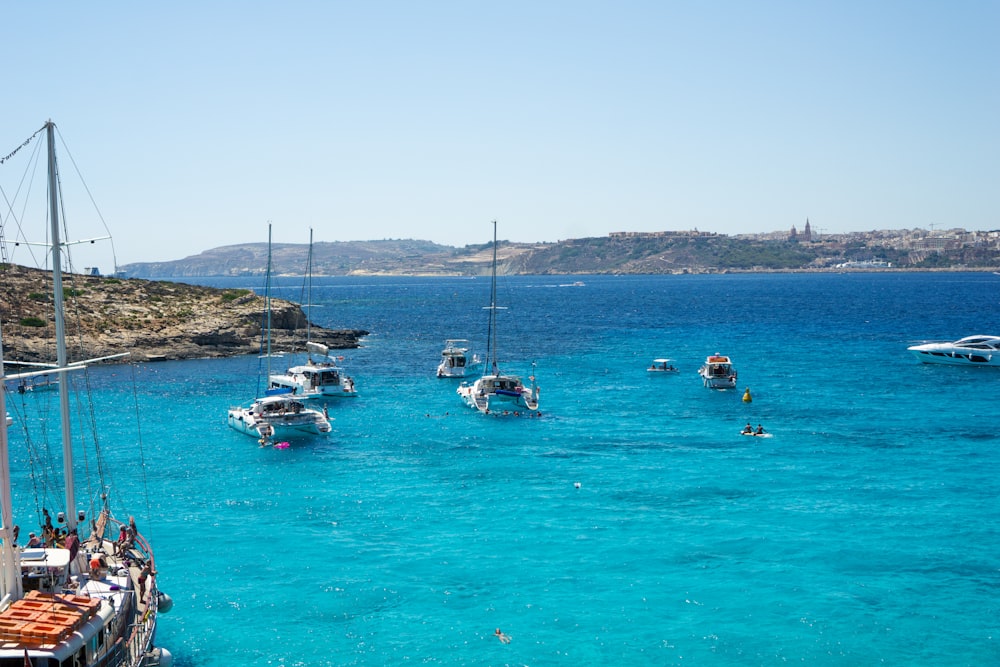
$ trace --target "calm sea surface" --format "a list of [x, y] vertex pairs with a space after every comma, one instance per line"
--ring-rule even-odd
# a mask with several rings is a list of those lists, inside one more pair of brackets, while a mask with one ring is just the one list
[[[905, 349], [916, 341], [1000, 332], [1000, 277], [988, 273], [581, 277], [521, 277], [501, 279], [500, 354], [504, 370], [536, 376], [541, 389], [541, 417], [484, 417], [460, 404], [453, 381], [433, 375], [445, 338], [470, 338], [483, 350], [489, 283], [485, 279], [343, 278], [315, 280], [313, 320], [328, 327], [369, 329], [364, 348], [343, 353], [361, 396], [331, 404], [333, 436], [280, 449], [266, 448], [225, 426], [225, 409], [255, 396], [257, 358], [143, 364], [134, 373], [124, 367], [93, 369], [91, 380], [99, 405], [115, 406], [99, 417], [118, 504], [129, 508], [155, 546], [161, 586], [176, 603], [161, 619], [158, 642], [173, 652], [176, 666], [445, 664], [454, 665], [1000, 665], [1000, 370], [920, 365]], [[15, 424], [12, 441], [16, 502], [23, 536], [34, 512], [38, 473], [23, 453], [25, 436]], [[740, 372], [738, 390], [708, 391], [695, 373], [706, 355], [729, 354]], [[141, 453], [149, 468], [144, 476], [134, 465], [140, 449], [116, 433], [138, 407], [145, 415]], [[47, 409], [41, 394], [11, 401], [15, 419]], [[301, 279], [281, 278], [275, 296], [301, 301]], [[672, 358], [680, 374], [646, 373], [652, 358]], [[745, 422], [762, 423], [773, 438], [740, 437]], [[207, 284], [261, 288], [260, 281], [226, 279]], [[504, 645], [493, 634], [498, 627], [512, 638]]]

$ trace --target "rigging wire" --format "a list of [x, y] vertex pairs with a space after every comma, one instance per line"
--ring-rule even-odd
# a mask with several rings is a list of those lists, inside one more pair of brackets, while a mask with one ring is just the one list
[[[113, 237], [107, 224], [88, 186], [60, 132], [57, 125], [55, 129], [62, 146], [69, 158], [84, 189], [89, 197], [94, 209], [104, 228], [105, 233], [109, 238], [112, 254], [112, 259], [114, 267], [113, 275], [117, 275], [118, 271], [118, 266], [116, 253], [114, 245]], [[66, 222], [65, 211], [63, 211], [63, 219], [64, 229]], [[60, 204], [62, 200], [60, 196]]]

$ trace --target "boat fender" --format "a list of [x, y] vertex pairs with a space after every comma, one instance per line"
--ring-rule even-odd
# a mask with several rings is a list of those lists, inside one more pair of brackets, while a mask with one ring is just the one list
[[160, 667], [172, 667], [172, 655], [166, 648], [158, 647], [152, 650], [147, 656], [153, 660], [148, 664], [154, 664]]
[[743, 402], [748, 403], [752, 402], [752, 397], [749, 388], [747, 387], [743, 396], [742, 399]]
[[157, 605], [159, 612], [165, 613], [169, 612], [172, 608], [173, 604], [172, 598], [167, 594], [161, 591], [158, 594], [158, 603]]

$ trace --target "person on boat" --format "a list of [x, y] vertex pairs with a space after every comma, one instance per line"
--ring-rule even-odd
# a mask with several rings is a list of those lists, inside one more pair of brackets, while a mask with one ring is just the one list
[[144, 600], [147, 580], [150, 576], [156, 577], [156, 572], [151, 569], [151, 564], [147, 561], [142, 568], [138, 577], [139, 593], [139, 599], [140, 601]]
[[747, 434], [753, 434], [754, 432], [752, 425], [748, 422], [744, 428], [743, 427], [742, 433]]
[[29, 532], [29, 540], [27, 544], [27, 548], [38, 548], [42, 547], [42, 542], [38, 536], [33, 532]]
[[761, 424], [758, 424], [756, 431], [756, 435], [760, 435], [765, 433], [765, 431], [762, 426]]
[[71, 564], [75, 561], [80, 549], [80, 542], [77, 531], [75, 528], [69, 531], [64, 541], [64, 548], [69, 551], [69, 561]]

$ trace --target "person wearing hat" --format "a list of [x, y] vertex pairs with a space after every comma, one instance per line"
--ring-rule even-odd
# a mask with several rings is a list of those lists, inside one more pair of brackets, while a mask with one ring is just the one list
[[29, 532], [29, 540], [27, 544], [27, 548], [39, 548], [43, 545], [41, 541], [34, 532]]

